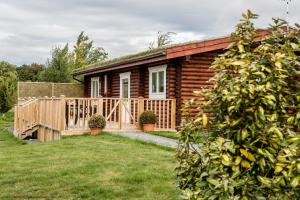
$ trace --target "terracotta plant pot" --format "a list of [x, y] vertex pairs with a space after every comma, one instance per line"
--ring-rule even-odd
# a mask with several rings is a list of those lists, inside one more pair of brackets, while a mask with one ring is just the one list
[[91, 128], [91, 135], [99, 135], [102, 131], [102, 129], [100, 128]]
[[154, 131], [154, 126], [156, 125], [152, 124], [143, 124], [143, 130], [146, 132], [150, 131]]

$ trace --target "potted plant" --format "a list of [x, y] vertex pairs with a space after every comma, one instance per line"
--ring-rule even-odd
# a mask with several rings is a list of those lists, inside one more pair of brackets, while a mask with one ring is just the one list
[[139, 121], [140, 125], [143, 130], [143, 131], [147, 132], [148, 131], [154, 131], [154, 127], [156, 122], [156, 116], [154, 112], [152, 111], [147, 111], [143, 112], [140, 116]]
[[91, 130], [91, 135], [96, 135], [100, 134], [105, 127], [106, 126], [106, 122], [105, 118], [101, 115], [94, 115], [89, 119], [88, 123], [89, 127]]

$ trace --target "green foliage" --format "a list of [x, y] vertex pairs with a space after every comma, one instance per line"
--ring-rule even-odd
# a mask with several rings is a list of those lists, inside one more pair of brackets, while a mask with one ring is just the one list
[[156, 116], [154, 112], [152, 111], [145, 111], [140, 115], [139, 120], [139, 122], [141, 126], [144, 124], [155, 124], [156, 122]]
[[4, 113], [11, 109], [16, 100], [17, 80], [17, 78], [16, 67], [13, 65], [3, 61], [1, 61], [0, 64], [0, 113]]
[[90, 41], [88, 36], [84, 35], [84, 34], [83, 30], [79, 35], [77, 39], [76, 44], [74, 47], [74, 51], [73, 55], [74, 59], [74, 69], [80, 68], [86, 65], [92, 64], [106, 59], [108, 54], [107, 53], [102, 47], [93, 47], [93, 41]]
[[[299, 25], [288, 34], [282, 26], [287, 24], [282, 20], [275, 20], [267, 37], [256, 43], [254, 39], [258, 32], [251, 20], [258, 17], [249, 11], [243, 15], [243, 19], [237, 26], [232, 36], [234, 42], [229, 46], [227, 51], [216, 59], [212, 66], [216, 73], [213, 79], [215, 86], [211, 89], [206, 89], [197, 93], [208, 102], [198, 101], [191, 102], [188, 104], [202, 108], [195, 118], [187, 118], [187, 122], [180, 131], [180, 140], [182, 144], [177, 151], [177, 158], [180, 164], [176, 169], [179, 180], [179, 186], [183, 193], [184, 199], [300, 199], [300, 150], [299, 145], [300, 137], [297, 131], [300, 125], [300, 101], [299, 78], [300, 29]], [[212, 136], [200, 143], [197, 140], [202, 132], [210, 132]], [[213, 112], [213, 117], [207, 118], [206, 112]]]
[[68, 45], [67, 43], [62, 49], [58, 47], [55, 48], [52, 53], [52, 58], [48, 61], [46, 69], [40, 73], [39, 77], [39, 81], [52, 82], [61, 82], [65, 83], [73, 81], [72, 80], [71, 72], [72, 68], [72, 60], [68, 50], [69, 50]]
[[173, 35], [177, 34], [173, 32], [168, 32], [164, 33], [159, 31], [157, 34], [157, 41], [155, 42], [151, 42], [149, 45], [149, 49], [152, 49], [156, 48], [155, 45], [156, 42], [157, 46], [157, 47], [161, 47], [172, 43], [172, 35]]
[[6, 113], [4, 113], [0, 114], [0, 126], [4, 124], [5, 125], [10, 125], [14, 123], [14, 114], [13, 110], [11, 110]]
[[88, 122], [89, 128], [99, 128], [104, 129], [106, 125], [106, 122], [105, 117], [104, 117], [101, 115], [93, 115], [89, 120]]
[[39, 73], [45, 69], [45, 66], [43, 64], [31, 63], [33, 64], [27, 65], [25, 64], [21, 66], [16, 68], [16, 69], [18, 76], [18, 80], [21, 81], [30, 81], [34, 82], [38, 80], [38, 77]]
[[107, 53], [103, 48], [99, 47], [93, 47], [93, 41], [89, 40], [88, 36], [84, 35], [84, 32], [81, 32], [77, 39], [77, 41], [73, 51], [69, 52], [68, 43], [62, 49], [58, 47], [53, 50], [52, 54], [52, 58], [48, 61], [46, 69], [39, 74], [38, 81], [53, 82], [61, 82], [63, 83], [72, 81], [72, 73], [71, 75], [72, 70], [91, 64], [101, 61], [107, 58]]

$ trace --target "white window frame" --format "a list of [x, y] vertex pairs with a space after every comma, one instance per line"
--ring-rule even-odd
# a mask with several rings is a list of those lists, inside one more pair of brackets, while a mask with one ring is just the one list
[[[160, 66], [152, 67], [148, 68], [149, 72], [149, 98], [152, 99], [166, 99], [166, 87], [167, 89], [166, 79], [167, 65], [162, 65]], [[159, 92], [159, 75], [158, 75], [162, 70], [164, 73], [164, 90], [163, 92]], [[152, 93], [152, 73], [156, 73], [155, 72], [157, 73], [157, 80], [156, 78], [157, 83], [157, 87], [158, 91], [154, 93], [153, 91]]]
[[[96, 98], [100, 96], [101, 85], [100, 84], [100, 78], [98, 77], [94, 77], [92, 78], [91, 79], [91, 98]], [[93, 82], [97, 82], [98, 86], [98, 93], [97, 97], [93, 97], [94, 87], [94, 86]]]
[[126, 73], [121, 73], [119, 74], [120, 78], [120, 98], [123, 98], [122, 93], [123, 95], [123, 87], [122, 80], [127, 78], [128, 80], [128, 97], [129, 99], [131, 94], [130, 90], [130, 86], [131, 86], [130, 82], [131, 82], [130, 78], [131, 72], [124, 72]]
[[107, 75], [104, 75], [104, 94], [107, 94]]

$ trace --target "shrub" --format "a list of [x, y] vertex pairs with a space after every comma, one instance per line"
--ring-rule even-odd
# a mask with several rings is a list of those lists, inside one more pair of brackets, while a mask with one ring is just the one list
[[139, 121], [141, 128], [143, 125], [144, 124], [155, 124], [156, 122], [156, 116], [154, 112], [152, 111], [147, 111], [143, 112], [140, 116]]
[[[300, 25], [288, 32], [281, 27], [287, 23], [282, 20], [275, 20], [267, 37], [258, 42], [254, 40], [258, 30], [254, 26], [251, 20], [258, 16], [249, 11], [243, 15], [244, 19], [237, 25], [236, 30], [232, 35], [234, 42], [228, 47], [227, 51], [216, 59], [212, 66], [216, 73], [213, 79], [215, 84], [213, 88], [197, 92], [201, 97], [209, 101], [194, 101], [195, 106], [203, 108], [194, 119], [190, 117], [180, 131], [180, 145], [177, 150], [177, 158], [180, 164], [176, 169], [180, 188], [185, 199], [300, 199], [300, 136], [296, 131], [300, 124], [300, 99], [299, 82], [295, 81], [299, 79]], [[197, 143], [198, 136], [205, 131], [213, 134], [201, 143]], [[214, 117], [207, 117], [206, 112], [211, 112]]]
[[88, 122], [89, 128], [99, 128], [104, 129], [106, 125], [106, 122], [105, 117], [104, 117], [101, 115], [93, 115], [89, 120]]
[[10, 110], [13, 106], [16, 101], [17, 80], [17, 78], [16, 67], [13, 65], [3, 61], [0, 61], [0, 113], [4, 113]]

